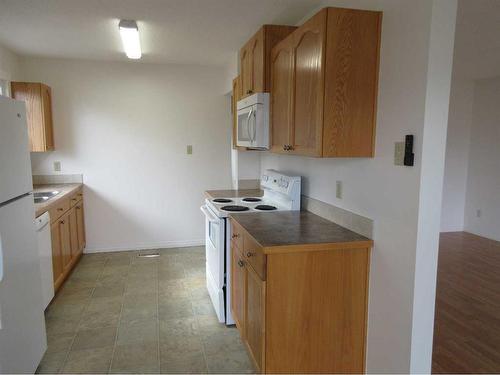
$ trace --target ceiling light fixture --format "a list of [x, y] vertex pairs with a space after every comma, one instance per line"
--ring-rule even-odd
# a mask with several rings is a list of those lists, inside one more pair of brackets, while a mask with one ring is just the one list
[[132, 20], [121, 20], [119, 23], [119, 29], [124, 49], [126, 54], [128, 58], [133, 59], [140, 59], [142, 54], [141, 55], [141, 51], [138, 28], [136, 21]]

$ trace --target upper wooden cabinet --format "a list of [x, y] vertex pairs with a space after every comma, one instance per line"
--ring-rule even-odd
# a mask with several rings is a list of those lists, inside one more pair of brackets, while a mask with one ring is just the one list
[[21, 100], [26, 102], [27, 117], [30, 145], [31, 152], [41, 152], [54, 150], [52, 113], [51, 94], [51, 89], [46, 85], [41, 83], [19, 82], [12, 82], [11, 87], [12, 97], [17, 100]]
[[315, 15], [273, 48], [271, 58], [271, 116], [272, 152], [285, 153], [318, 157], [373, 157], [374, 146], [381, 18], [383, 13], [379, 12], [334, 8], [325, 8]]
[[232, 128], [233, 129], [232, 136], [232, 143], [233, 149], [245, 150], [245, 147], [237, 146], [237, 133], [236, 135], [237, 127], [237, 103], [242, 97], [241, 86], [242, 88], [241, 81], [241, 76], [237, 76], [232, 83], [232, 121], [233, 121]]
[[297, 28], [292, 26], [270, 25], [265, 25], [240, 49], [240, 66], [241, 88], [242, 98], [257, 92], [270, 92], [270, 56], [272, 48], [281, 40]]

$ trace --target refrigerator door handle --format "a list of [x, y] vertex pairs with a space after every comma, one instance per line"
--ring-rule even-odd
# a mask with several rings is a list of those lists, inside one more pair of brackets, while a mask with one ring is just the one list
[[2, 238], [0, 233], [0, 282], [2, 282], [4, 273], [3, 260], [3, 255]]

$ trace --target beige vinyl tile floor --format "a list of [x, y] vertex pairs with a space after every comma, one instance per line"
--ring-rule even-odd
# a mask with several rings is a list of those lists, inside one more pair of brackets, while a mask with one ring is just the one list
[[[48, 349], [37, 370], [38, 373], [253, 373], [254, 369], [236, 329], [218, 323], [205, 286], [205, 258], [204, 247], [89, 254], [84, 255], [45, 313], [48, 339]], [[161, 256], [153, 258], [138, 257], [139, 253], [146, 254], [158, 252]]]

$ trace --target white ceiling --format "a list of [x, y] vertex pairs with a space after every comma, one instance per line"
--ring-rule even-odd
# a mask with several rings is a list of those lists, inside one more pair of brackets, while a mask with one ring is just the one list
[[226, 64], [243, 43], [264, 23], [294, 24], [320, 5], [320, 0], [0, 0], [0, 43], [21, 55], [100, 60], [125, 60], [117, 27], [119, 19], [133, 19], [138, 21], [143, 54], [143, 62], [165, 63]]
[[500, 76], [500, 0], [460, 0], [458, 9], [456, 31], [454, 65], [454, 73], [460, 75], [475, 79], [487, 78]]

